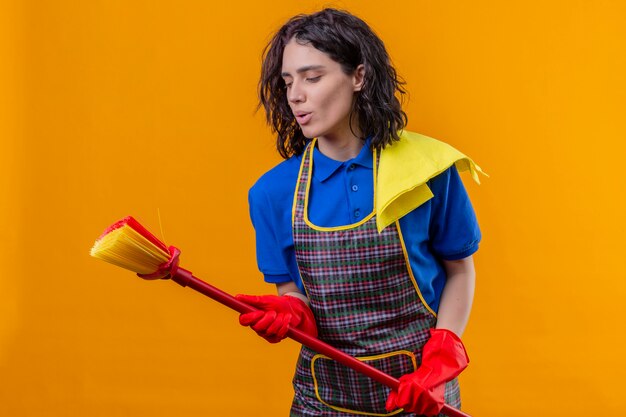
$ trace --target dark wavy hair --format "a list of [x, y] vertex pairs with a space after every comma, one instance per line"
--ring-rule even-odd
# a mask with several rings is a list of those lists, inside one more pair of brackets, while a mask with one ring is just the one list
[[294, 37], [300, 44], [308, 44], [325, 53], [340, 65], [345, 74], [351, 75], [361, 63], [365, 68], [365, 76], [363, 88], [356, 93], [356, 98], [350, 117], [356, 112], [360, 131], [364, 134], [372, 136], [371, 143], [372, 149], [381, 149], [395, 140], [399, 140], [399, 133], [407, 124], [408, 118], [401, 105], [405, 92], [403, 88], [404, 82], [392, 65], [384, 44], [363, 20], [345, 11], [328, 8], [309, 15], [302, 14], [294, 16], [281, 27], [264, 49], [261, 76], [258, 85], [259, 104], [257, 110], [263, 106], [266, 113], [266, 120], [273, 132], [277, 133], [276, 144], [278, 152], [284, 158], [302, 153], [308, 140], [303, 134], [289, 106], [284, 81], [281, 74], [283, 52], [286, 44]]

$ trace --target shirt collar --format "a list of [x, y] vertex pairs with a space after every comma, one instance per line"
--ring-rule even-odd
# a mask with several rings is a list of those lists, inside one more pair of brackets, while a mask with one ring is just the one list
[[356, 157], [343, 162], [341, 161], [334, 160], [321, 153], [317, 147], [314, 148], [314, 176], [318, 181], [323, 182], [333, 175], [338, 169], [345, 166], [346, 167], [352, 164], [359, 165], [366, 168], [373, 169], [372, 152], [370, 148], [371, 137], [367, 137], [362, 148]]

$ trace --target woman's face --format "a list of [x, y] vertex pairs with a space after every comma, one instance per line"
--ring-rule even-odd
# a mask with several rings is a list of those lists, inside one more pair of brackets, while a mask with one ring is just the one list
[[[342, 70], [340, 64], [331, 59], [328, 55], [318, 50], [309, 44], [298, 44], [293, 37], [284, 48], [281, 73], [286, 85], [286, 95], [292, 111], [305, 137], [334, 141], [354, 137], [350, 130], [349, 117], [353, 104], [355, 92], [361, 89], [363, 82], [363, 65], [359, 66], [353, 75], [346, 75]], [[357, 125], [353, 116], [353, 129], [358, 135]]]

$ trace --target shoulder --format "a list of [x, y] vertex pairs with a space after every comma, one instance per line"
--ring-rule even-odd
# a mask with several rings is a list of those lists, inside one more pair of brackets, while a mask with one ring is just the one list
[[[445, 185], [449, 179], [457, 172], [448, 168], [455, 166], [460, 171], [469, 170], [474, 180], [479, 183], [478, 174], [483, 171], [472, 160], [453, 147], [443, 142], [418, 133], [403, 130], [400, 134], [400, 140], [386, 147], [381, 151], [377, 174], [377, 190], [376, 201], [377, 223], [379, 231], [432, 198], [434, 193], [426, 183], [438, 176], [436, 181], [437, 185]], [[443, 187], [432, 187], [438, 189]]]
[[294, 191], [301, 163], [301, 155], [293, 156], [275, 166], [260, 177], [251, 188], [249, 192], [249, 197], [251, 204], [256, 201], [269, 199], [270, 201], [275, 200], [281, 200], [290, 196]]

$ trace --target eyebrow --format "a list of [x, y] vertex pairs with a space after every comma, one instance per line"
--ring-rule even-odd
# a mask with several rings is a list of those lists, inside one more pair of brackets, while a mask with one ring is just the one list
[[[296, 72], [298, 74], [313, 70], [316, 70], [326, 68], [322, 65], [308, 65], [310, 66], [305, 66], [297, 69]], [[290, 76], [292, 75], [288, 72], [282, 72], [281, 75], [283, 77]]]

